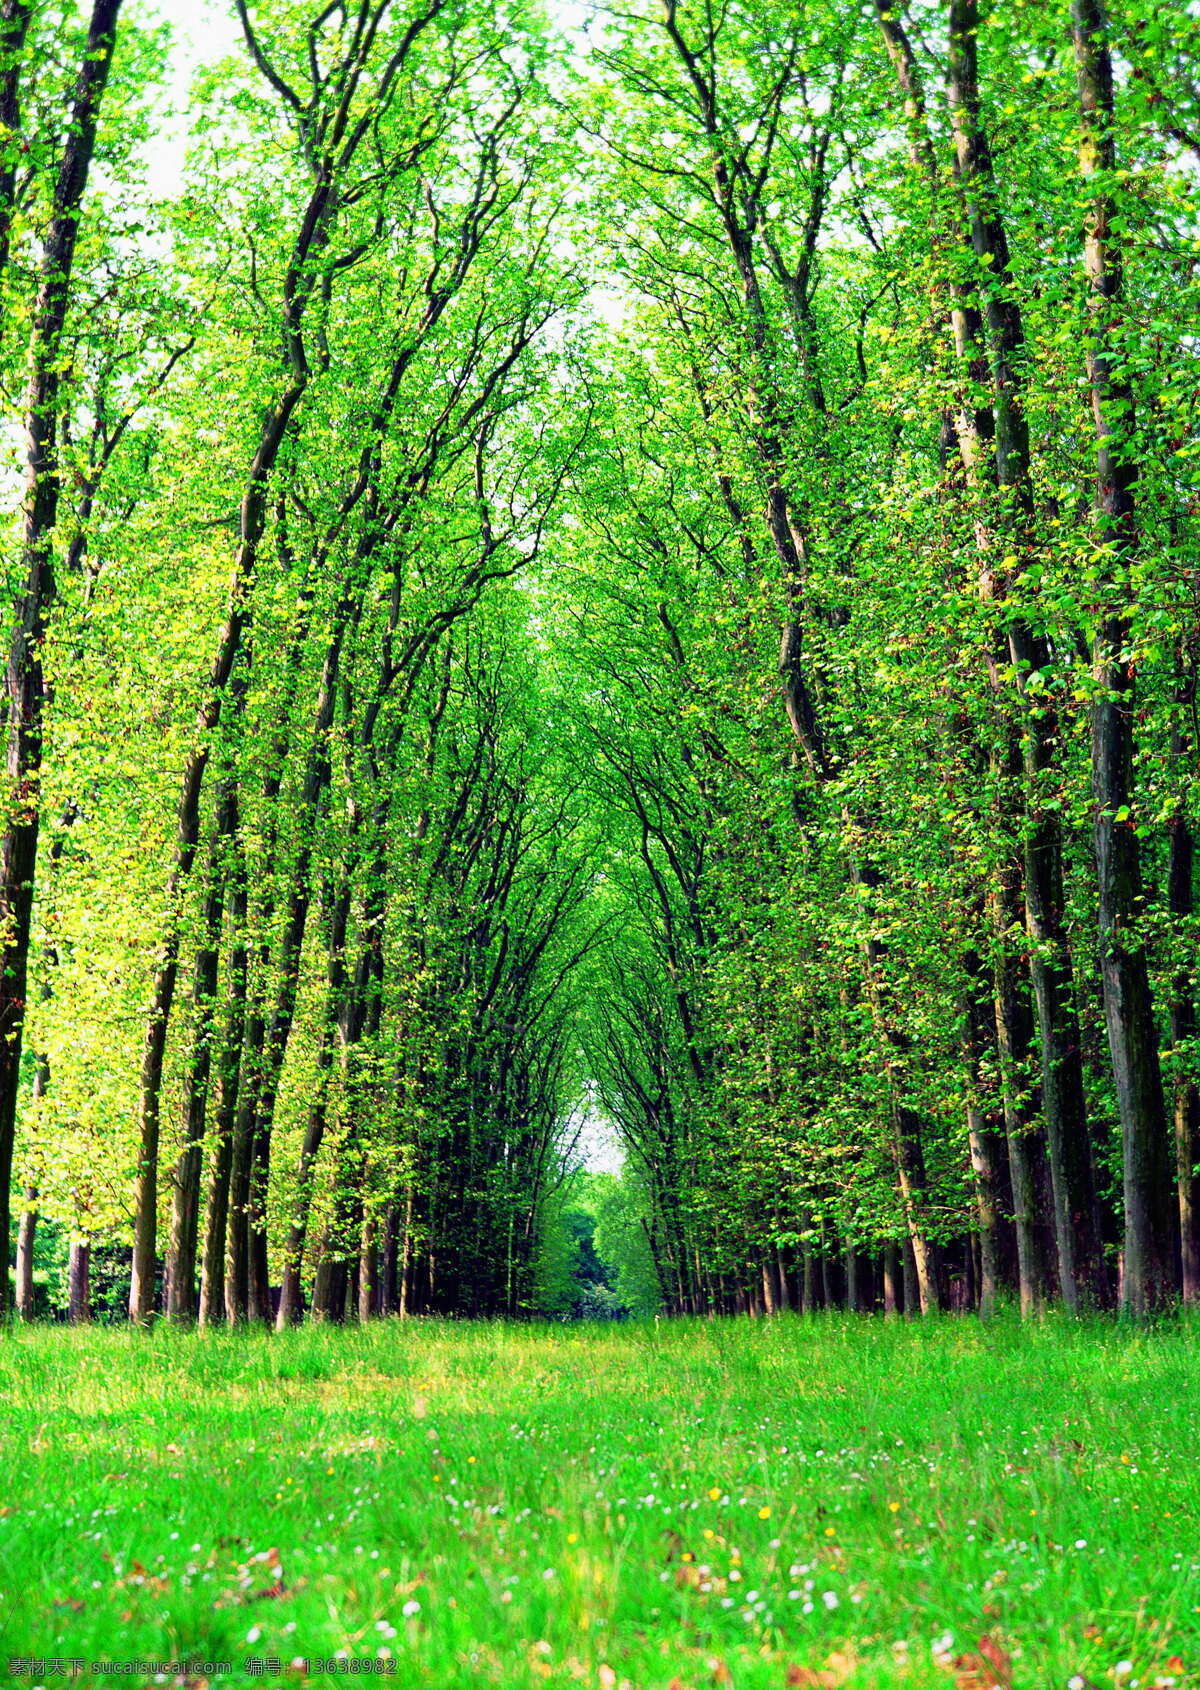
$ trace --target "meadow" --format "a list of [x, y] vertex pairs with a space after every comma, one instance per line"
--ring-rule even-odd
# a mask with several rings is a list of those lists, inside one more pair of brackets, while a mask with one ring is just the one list
[[[1039, 1324], [784, 1317], [774, 1320], [559, 1326], [413, 1322], [288, 1333], [19, 1329], [0, 1342], [0, 1638], [12, 1683], [342, 1683], [351, 1676], [402, 1686], [588, 1686], [590, 1690], [780, 1690], [795, 1685], [955, 1690], [1200, 1686], [1200, 1329], [1179, 1323], [1148, 1330], [1049, 1319]], [[117, 1677], [104, 1664], [149, 1662]]]

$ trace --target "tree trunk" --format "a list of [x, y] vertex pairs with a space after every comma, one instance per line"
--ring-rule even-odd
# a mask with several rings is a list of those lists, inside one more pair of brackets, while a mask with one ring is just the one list
[[334, 1033], [343, 1013], [346, 980], [345, 947], [351, 899], [350, 876], [344, 873], [332, 907], [329, 932], [325, 1015], [318, 1047], [316, 1092], [312, 1100], [302, 1148], [293, 1216], [286, 1240], [280, 1298], [276, 1321], [279, 1331], [300, 1319], [302, 1306], [301, 1275], [309, 1217], [315, 1168], [327, 1125], [328, 1078], [333, 1058]]
[[219, 947], [225, 899], [225, 878], [238, 809], [235, 783], [227, 779], [222, 788], [210, 854], [200, 940], [194, 964], [193, 997], [194, 1013], [193, 1046], [184, 1081], [182, 1146], [173, 1176], [171, 1220], [166, 1270], [165, 1309], [168, 1318], [185, 1322], [195, 1319], [197, 1311], [195, 1281], [204, 1139], [210, 1082], [219, 963]]
[[[44, 242], [30, 336], [29, 380], [25, 414], [26, 483], [22, 522], [21, 566], [24, 579], [9, 648], [6, 676], [8, 700], [7, 773], [13, 798], [0, 843], [0, 1246], [0, 1321], [8, 1314], [10, 1292], [8, 1267], [12, 1167], [27, 989], [28, 959], [39, 832], [45, 693], [42, 653], [47, 621], [56, 591], [52, 548], [60, 495], [58, 439], [64, 361], [62, 347], [81, 212], [94, 150], [100, 110], [111, 64], [121, 0], [95, 0], [54, 190], [52, 211]], [[6, 42], [23, 40], [25, 25], [20, 8], [8, 5], [2, 16]], [[16, 82], [5, 79], [0, 96], [16, 101]]]
[[859, 1258], [858, 1253], [853, 1246], [847, 1246], [845, 1253], [846, 1297], [846, 1310], [851, 1313], [861, 1312], [859, 1285]]
[[0, 7], [0, 133], [9, 138], [4, 156], [0, 163], [0, 282], [7, 269], [10, 251], [12, 219], [16, 207], [21, 116], [20, 84], [24, 46], [32, 14], [32, 0], [4, 0]]
[[90, 1293], [90, 1265], [91, 1241], [86, 1239], [72, 1239], [69, 1252], [68, 1280], [69, 1284], [69, 1321], [74, 1325], [89, 1323], [91, 1318]]
[[1029, 1066], [1032, 1038], [1032, 1021], [1024, 990], [1020, 961], [1012, 952], [1012, 928], [1021, 921], [1017, 873], [1002, 869], [990, 901], [996, 930], [995, 997], [996, 1031], [1000, 1057], [1001, 1086], [1016, 1235], [1019, 1303], [1023, 1317], [1034, 1313], [1044, 1297], [1046, 1280], [1037, 1179], [1039, 1126], [1028, 1102]]
[[981, 1073], [988, 1056], [995, 1051], [994, 1027], [989, 1026], [986, 971], [978, 953], [971, 949], [963, 959], [967, 985], [963, 1017], [963, 1054], [967, 1077], [967, 1117], [969, 1152], [975, 1181], [980, 1259], [978, 1310], [983, 1319], [994, 1314], [1001, 1281], [999, 1177], [996, 1132], [983, 1103]]
[[[1173, 981], [1170, 1011], [1171, 1043], [1180, 1065], [1174, 1081], [1173, 1116], [1180, 1230], [1183, 1301], [1187, 1306], [1200, 1306], [1200, 1090], [1194, 1077], [1194, 1045], [1198, 1032], [1195, 994], [1189, 969], [1181, 964]], [[1169, 829], [1168, 907], [1178, 926], [1184, 929], [1194, 915], [1195, 844], [1185, 800], [1181, 799]], [[1176, 720], [1172, 733], [1172, 754], [1186, 781], [1194, 767], [1194, 753], [1183, 724], [1195, 701], [1195, 677], [1182, 665], [1176, 696]]]
[[[226, 1315], [225, 1273], [234, 1127], [238, 1104], [240, 1058], [244, 1033], [248, 964], [246, 924], [248, 909], [246, 866], [238, 834], [239, 818], [235, 813], [231, 823], [233, 885], [230, 900], [230, 933], [227, 1015], [218, 1065], [212, 1132], [213, 1148], [207, 1208], [201, 1284], [199, 1320], [202, 1327], [220, 1323]], [[235, 788], [233, 802], [239, 805]]]
[[377, 1226], [375, 1218], [365, 1214], [362, 1227], [359, 1257], [358, 1314], [360, 1323], [365, 1323], [375, 1317], [378, 1312], [378, 1281], [379, 1255]]
[[15, 1281], [15, 1305], [18, 1316], [25, 1321], [33, 1320], [34, 1314], [34, 1254], [38, 1216], [37, 1202], [39, 1194], [38, 1186], [31, 1184], [24, 1187], [22, 1208], [18, 1232]]
[[[994, 407], [981, 432], [995, 442], [995, 466], [985, 463], [976, 440], [959, 439], [968, 483], [978, 486], [982, 475], [993, 480], [1003, 497], [1009, 561], [998, 577], [986, 524], [980, 523], [981, 596], [1004, 607], [1008, 651], [1017, 683], [1025, 783], [1024, 872], [1031, 977], [1041, 1044], [1042, 1098], [1051, 1181], [1060, 1290], [1067, 1309], [1106, 1300], [1099, 1213], [1083, 1083], [1080, 1041], [1065, 932], [1059, 815], [1043, 803], [1044, 786], [1057, 758], [1057, 723], [1047, 695], [1028, 696], [1027, 685], [1050, 662], [1046, 640], [1004, 602], [1035, 549], [1031, 529], [1034, 501], [1025, 400], [1025, 335], [988, 139], [981, 120], [977, 59], [978, 0], [951, 0], [949, 97], [955, 140], [957, 174], [966, 198], [972, 249], [983, 267], [982, 294], [990, 348]], [[955, 327], [960, 358], [974, 371], [978, 363], [972, 327], [977, 318], [969, 306], [956, 314]], [[994, 664], [991, 671], [993, 693], [1002, 716], [1012, 709]]]
[[1100, 0], [1072, 0], [1071, 13], [1081, 114], [1079, 166], [1091, 198], [1084, 232], [1090, 319], [1086, 355], [1097, 446], [1095, 497], [1096, 536], [1108, 563], [1099, 593], [1104, 604], [1093, 647], [1092, 765], [1102, 978], [1105, 1014], [1121, 1123], [1125, 1220], [1123, 1306], [1137, 1317], [1168, 1300], [1173, 1280], [1172, 1167], [1151, 986], [1144, 942], [1138, 930], [1142, 906], [1140, 847], [1135, 827], [1134, 744], [1135, 674], [1125, 655], [1131, 635], [1129, 570], [1138, 555], [1134, 397], [1123, 364], [1120, 317], [1123, 307], [1123, 277], [1119, 247], [1112, 237], [1116, 159], [1112, 62]]
[[885, 1240], [883, 1251], [883, 1297], [885, 1317], [895, 1318], [899, 1311], [900, 1285], [899, 1251], [894, 1240]]

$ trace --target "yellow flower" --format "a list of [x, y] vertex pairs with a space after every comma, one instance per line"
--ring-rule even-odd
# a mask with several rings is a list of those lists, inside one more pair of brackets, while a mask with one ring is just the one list
[[717, 1487], [712, 1487], [708, 1492], [709, 1498], [714, 1501], [719, 1500], [721, 1493], [720, 1489]]
[[836, 1534], [835, 1527], [829, 1526], [825, 1528], [824, 1536], [829, 1537], [834, 1537]]
[[900, 1510], [901, 1505], [899, 1501], [892, 1501], [888, 1503], [888, 1507], [891, 1512], [896, 1513]]
[[567, 1542], [574, 1545], [578, 1540], [578, 1534], [575, 1532], [571, 1532], [567, 1534]]
[[769, 1519], [771, 1511], [769, 1506], [763, 1506], [758, 1511], [758, 1517], [763, 1520]]

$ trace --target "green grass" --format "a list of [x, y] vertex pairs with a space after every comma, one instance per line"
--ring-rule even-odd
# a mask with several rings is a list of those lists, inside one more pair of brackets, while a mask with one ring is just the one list
[[[989, 1681], [951, 1664], [987, 1638], [1011, 1657], [1013, 1686], [1200, 1684], [1200, 1329], [936, 1321], [915, 1328], [866, 1319], [787, 1319], [577, 1328], [417, 1322], [283, 1336], [32, 1329], [0, 1338], [0, 1673], [8, 1656], [232, 1660], [220, 1683], [306, 1682], [293, 1657], [392, 1655], [395, 1686], [543, 1686], [779, 1690], [789, 1682], [974, 1689]], [[284, 1667], [263, 1680], [241, 1663], [274, 1654]], [[75, 1683], [146, 1683], [150, 1677], [103, 1678], [87, 1669]], [[13, 1683], [63, 1683], [42, 1671]]]

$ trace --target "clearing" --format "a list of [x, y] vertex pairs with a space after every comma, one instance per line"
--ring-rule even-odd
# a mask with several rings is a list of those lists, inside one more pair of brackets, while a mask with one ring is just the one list
[[1196, 1327], [1184, 1323], [1141, 1332], [1106, 1324], [975, 1322], [783, 1317], [775, 1320], [549, 1327], [412, 1321], [267, 1334], [18, 1330], [0, 1345], [0, 1395], [6, 1402], [0, 1506], [0, 1634], [15, 1683], [116, 1682], [91, 1663], [149, 1661], [119, 1682], [155, 1683], [154, 1662], [232, 1662], [212, 1683], [329, 1683], [316, 1662], [346, 1652], [330, 1670], [403, 1686], [587, 1686], [594, 1690], [784, 1689], [787, 1685], [907, 1686], [908, 1690], [1200, 1685], [1200, 1377]]

